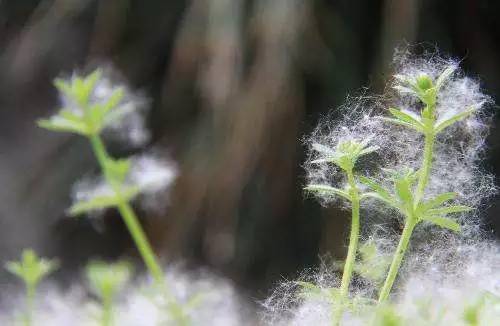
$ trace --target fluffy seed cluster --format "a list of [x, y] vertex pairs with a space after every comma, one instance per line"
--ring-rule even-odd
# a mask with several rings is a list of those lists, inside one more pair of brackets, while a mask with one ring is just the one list
[[[226, 282], [221, 279], [203, 273], [194, 277], [173, 271], [166, 276], [171, 289], [180, 304], [184, 306], [185, 311], [192, 325], [220, 325], [229, 326], [244, 325], [244, 315], [242, 302], [235, 293], [233, 288]], [[163, 298], [157, 295], [146, 295], [134, 289], [126, 295], [127, 299], [121, 308], [121, 313], [117, 314], [119, 316], [117, 325], [175, 325], [175, 321], [166, 309], [167, 305]]]
[[[344, 189], [346, 181], [342, 171], [331, 163], [320, 161], [327, 158], [326, 150], [318, 151], [318, 144], [333, 149], [341, 142], [347, 140], [361, 141], [368, 139], [371, 146], [378, 146], [379, 150], [360, 159], [355, 166], [355, 173], [373, 178], [388, 189], [394, 188], [384, 169], [401, 170], [405, 168], [419, 169], [422, 163], [424, 142], [423, 135], [414, 130], [379, 119], [388, 116], [387, 108], [397, 108], [414, 117], [420, 116], [423, 106], [416, 93], [401, 80], [417, 81], [420, 76], [427, 75], [434, 82], [446, 69], [449, 73], [438, 94], [436, 105], [437, 122], [474, 108], [473, 114], [447, 128], [436, 137], [431, 176], [423, 199], [431, 198], [440, 193], [457, 192], [456, 203], [478, 208], [497, 192], [493, 175], [487, 172], [481, 164], [485, 154], [485, 139], [489, 131], [491, 98], [482, 92], [479, 80], [465, 76], [458, 66], [460, 62], [433, 54], [415, 56], [403, 51], [397, 53], [394, 60], [395, 75], [384, 95], [349, 98], [344, 106], [321, 121], [315, 131], [305, 141], [309, 155], [304, 165], [308, 184], [322, 184]], [[499, 283], [499, 244], [484, 240], [480, 217], [477, 211], [453, 215], [462, 224], [462, 232], [458, 235], [426, 223], [420, 223], [415, 230], [399, 279], [394, 306], [386, 307], [392, 317], [417, 325], [466, 325], [466, 312], [474, 305], [480, 305], [481, 325], [490, 325], [492, 320], [500, 320]], [[279, 287], [265, 304], [269, 313], [276, 318], [264, 317], [272, 324], [302, 325], [306, 324], [331, 325], [332, 304], [328, 300], [299, 296], [297, 286], [292, 282]], [[361, 201], [364, 238], [376, 232], [385, 254], [394, 252], [395, 244], [400, 235], [391, 226], [391, 218], [402, 219], [401, 215], [380, 202], [365, 200]], [[343, 320], [344, 325], [376, 324], [383, 314], [369, 304], [362, 314], [346, 313]], [[352, 287], [352, 298], [359, 292], [375, 299], [379, 288], [357, 276]], [[344, 200], [337, 196], [315, 193], [321, 204]], [[318, 287], [325, 289], [336, 286], [336, 281], [325, 283], [317, 280]], [[312, 272], [307, 278], [336, 279]]]
[[[425, 195], [431, 197], [444, 192], [456, 192], [458, 202], [473, 207], [477, 207], [496, 192], [493, 175], [485, 171], [480, 161], [484, 158], [485, 139], [488, 134], [491, 115], [488, 109], [491, 103], [490, 97], [482, 93], [479, 81], [465, 76], [459, 70], [457, 61], [432, 55], [421, 57], [406, 54], [395, 57], [396, 77], [391, 83], [386, 94], [379, 96], [364, 96], [348, 99], [346, 104], [336, 111], [338, 118], [334, 119], [330, 116], [323, 119], [305, 143], [309, 150], [308, 160], [304, 164], [308, 184], [326, 184], [341, 188], [345, 182], [345, 177], [336, 166], [328, 162], [316, 163], [319, 158], [326, 158], [324, 152], [315, 151], [316, 143], [333, 149], [341, 142], [347, 140], [361, 141], [370, 138], [370, 144], [380, 148], [377, 152], [363, 158], [357, 163], [356, 168], [359, 174], [373, 177], [390, 188], [387, 176], [380, 168], [399, 170], [408, 167], [418, 171], [421, 164], [423, 148], [423, 137], [418, 132], [381, 120], [380, 117], [388, 115], [387, 108], [393, 107], [415, 116], [422, 110], [422, 105], [410, 90], [401, 86], [400, 78], [415, 79], [425, 73], [434, 79], [447, 68], [452, 67], [453, 71], [440, 90], [436, 107], [438, 122], [456, 113], [475, 108], [475, 113], [464, 120], [456, 123], [439, 134], [436, 140], [431, 177]], [[320, 194], [318, 198], [322, 204], [328, 204], [339, 198]], [[371, 210], [384, 209], [379, 202], [368, 206]], [[478, 222], [469, 214], [469, 221], [474, 223]]]
[[[421, 255], [414, 257], [410, 263], [413, 267], [418, 266], [420, 260], [425, 259], [432, 260], [434, 264], [426, 264], [426, 269], [413, 270], [411, 277], [406, 278], [401, 290], [395, 302], [389, 306], [392, 315], [396, 317], [402, 325], [410, 324], [415, 325], [493, 325], [500, 320], [500, 252], [497, 244], [489, 242], [468, 244], [456, 244], [443, 252], [434, 252], [427, 256]], [[380, 312], [375, 310], [359, 316], [348, 316], [349, 324], [368, 324], [379, 318]]]
[[318, 270], [307, 270], [302, 272], [297, 281], [292, 281], [288, 280], [281, 282], [269, 297], [262, 304], [265, 310], [263, 317], [263, 324], [268, 325], [326, 325], [331, 323], [331, 306], [332, 302], [325, 296], [318, 296], [302, 295], [302, 288], [299, 282], [306, 282], [316, 285], [321, 289], [326, 290], [339, 285], [340, 281], [332, 269], [330, 264], [322, 264]]
[[[491, 115], [488, 109], [492, 102], [491, 98], [483, 93], [478, 80], [466, 76], [458, 68], [458, 62], [451, 59], [444, 59], [435, 55], [416, 57], [406, 54], [395, 58], [395, 63], [397, 75], [412, 78], [426, 74], [434, 80], [448, 67], [452, 68], [453, 72], [443, 85], [438, 94], [436, 109], [437, 121], [442, 121], [458, 113], [474, 108], [476, 112], [464, 120], [449, 127], [439, 134], [437, 138], [430, 183], [426, 192], [428, 196], [449, 191], [457, 192], [460, 201], [470, 206], [475, 207], [495, 193], [496, 188], [493, 182], [493, 176], [482, 169], [480, 162], [484, 157], [485, 139], [489, 131]], [[415, 141], [406, 134], [414, 132], [405, 130], [403, 134], [397, 137], [402, 139], [395, 145], [401, 145], [400, 141], [407, 141], [407, 146], [392, 149], [400, 154], [397, 162], [387, 162], [390, 168], [398, 168], [402, 165], [410, 166], [416, 170], [420, 167], [423, 146], [422, 141]], [[391, 87], [397, 91], [392, 96], [392, 106], [400, 108], [415, 115], [419, 113], [422, 108], [416, 97], [398, 88], [399, 83], [396, 78]]]
[[[380, 107], [380, 98], [376, 97], [363, 96], [358, 98], [349, 98], [346, 105], [342, 106], [338, 111], [341, 117], [335, 118], [330, 115], [323, 118], [319, 123], [317, 128], [312, 132], [311, 136], [304, 140], [305, 144], [309, 149], [308, 154], [308, 158], [304, 164], [308, 184], [322, 184], [331, 185], [339, 188], [343, 188], [347, 182], [345, 174], [341, 171], [339, 167], [331, 163], [324, 160], [328, 158], [329, 151], [325, 150], [319, 151], [316, 149], [321, 148], [329, 149], [332, 153], [341, 142], [352, 141], [361, 142], [369, 138], [368, 146], [373, 145], [379, 145], [387, 141], [381, 138], [380, 131], [384, 129], [384, 124], [382, 120], [374, 118], [375, 113], [379, 111]], [[357, 170], [371, 171], [375, 168], [373, 157], [379, 158], [380, 152], [375, 152], [366, 157], [361, 157], [356, 166]], [[323, 193], [317, 198], [323, 205], [327, 205], [340, 199], [336, 196], [328, 196]]]
[[[140, 192], [140, 202], [145, 208], [154, 210], [163, 209], [166, 202], [165, 200], [168, 189], [174, 181], [177, 175], [177, 167], [171, 162], [161, 158], [157, 155], [151, 154], [139, 155], [130, 159], [131, 163], [129, 172], [123, 184], [124, 188], [137, 188]], [[102, 176], [97, 178], [88, 177], [81, 180], [75, 184], [72, 194], [73, 202], [89, 201], [93, 198], [105, 196], [112, 196], [114, 192]]]
[[[126, 84], [118, 82], [117, 73], [109, 67], [101, 69], [102, 75], [97, 82], [90, 95], [89, 100], [90, 105], [106, 103], [117, 89], [123, 92], [123, 96], [117, 106], [107, 120], [104, 136], [111, 141], [116, 141], [124, 145], [135, 147], [140, 147], [150, 140], [150, 134], [146, 126], [144, 117], [147, 112], [148, 102], [143, 95], [132, 92]], [[60, 101], [63, 108], [68, 109], [78, 116], [83, 116], [82, 107], [71, 98], [60, 92]], [[67, 82], [70, 84], [80, 76], [74, 73], [71, 77], [67, 78]]]
[[[213, 325], [230, 326], [245, 325], [248, 321], [245, 317], [247, 313], [243, 307], [243, 301], [236, 293], [231, 284], [224, 280], [205, 272], [200, 273], [200, 275], [190, 275], [177, 269], [170, 269], [166, 274], [166, 280], [170, 285], [171, 292], [183, 306], [191, 325]], [[54, 287], [41, 289], [38, 294], [36, 307], [33, 318], [35, 325], [52, 325], [56, 326], [75, 325], [100, 325], [99, 318], [101, 312], [95, 300], [91, 299], [82, 286], [67, 291], [61, 292]], [[140, 280], [132, 284], [130, 284], [116, 300], [113, 311], [114, 320], [116, 325], [142, 325], [146, 326], [165, 325], [175, 325], [162, 298], [151, 289], [151, 282], [147, 280]], [[22, 311], [17, 311], [13, 316], [11, 312], [24, 306], [23, 300], [13, 300], [18, 304], [13, 308], [0, 313], [0, 322], [4, 325], [17, 325], [15, 321], [22, 321]]]
[[[431, 265], [426, 264], [427, 269], [412, 270], [412, 276], [405, 279], [394, 302], [383, 308], [399, 321], [399, 325], [471, 325], [468, 318], [477, 318], [477, 325], [493, 325], [500, 319], [500, 252], [497, 244], [488, 242], [464, 244], [451, 248], [444, 253], [434, 252], [427, 257], [421, 255], [413, 258], [410, 264], [414, 267], [418, 265], [420, 259], [429, 259], [435, 262]], [[299, 288], [296, 282], [284, 282], [264, 304], [266, 312], [263, 318], [266, 325], [332, 325], [332, 302], [323, 297], [305, 297], [297, 296]], [[341, 325], [390, 325], [381, 323], [381, 311], [368, 302], [364, 307], [362, 301], [357, 309], [344, 315]], [[307, 273], [300, 279], [307, 279], [324, 289], [339, 285], [329, 271]], [[355, 296], [368, 294], [357, 288]], [[458, 260], [450, 261], [450, 256], [454, 256]]]

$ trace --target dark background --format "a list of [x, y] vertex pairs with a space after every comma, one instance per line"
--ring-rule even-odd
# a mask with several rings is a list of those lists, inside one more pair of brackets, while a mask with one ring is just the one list
[[[168, 209], [162, 213], [140, 212], [147, 232], [164, 259], [186, 262], [188, 268], [207, 267], [230, 278], [257, 297], [263, 296], [272, 285], [284, 276], [292, 276], [303, 268], [316, 266], [321, 255], [329, 253], [338, 258], [343, 257], [348, 218], [346, 213], [335, 207], [326, 209], [302, 195], [304, 149], [299, 140], [312, 129], [320, 117], [343, 102], [347, 94], [358, 94], [366, 85], [376, 92], [383, 90], [384, 82], [391, 74], [391, 60], [394, 48], [416, 43], [415, 51], [439, 48], [441, 52], [463, 60], [462, 65], [466, 72], [479, 77], [486, 92], [496, 98], [500, 95], [500, 3], [496, 1], [428, 1], [406, 0], [391, 1], [261, 0], [116, 0], [112, 1], [54, 0], [2, 0], [0, 6], [0, 261], [17, 257], [22, 247], [35, 247], [41, 254], [60, 257], [63, 275], [72, 275], [91, 257], [113, 258], [136, 255], [131, 241], [116, 212], [108, 212], [101, 221], [67, 218], [63, 211], [69, 206], [71, 185], [82, 176], [97, 169], [88, 145], [79, 137], [50, 133], [36, 128], [34, 121], [55, 111], [58, 97], [51, 83], [54, 77], [103, 65], [112, 65], [136, 89], [149, 97], [151, 108], [147, 121], [153, 136], [145, 148], [128, 148], [118, 144], [112, 145], [112, 152], [119, 157], [155, 148], [177, 162], [180, 174], [168, 197]], [[490, 148], [485, 168], [497, 174], [500, 169], [499, 135], [497, 120], [488, 141]], [[497, 201], [485, 208], [486, 230], [500, 230]]]

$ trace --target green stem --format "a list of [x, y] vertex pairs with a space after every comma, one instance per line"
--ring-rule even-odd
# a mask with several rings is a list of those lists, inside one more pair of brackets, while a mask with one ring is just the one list
[[407, 218], [407, 220], [397, 248], [392, 261], [387, 277], [380, 292], [378, 301], [382, 302], [388, 299], [390, 293], [394, 282], [398, 273], [400, 267], [406, 251], [414, 228], [417, 223], [414, 218]]
[[33, 321], [34, 307], [35, 309], [34, 304], [36, 289], [36, 285], [32, 284], [27, 284], [26, 287], [26, 304], [25, 321], [25, 325], [27, 326], [31, 326]]
[[[433, 154], [435, 139], [435, 133], [434, 129], [435, 121], [435, 99], [427, 104], [423, 111], [422, 115], [424, 119], [425, 129], [424, 138], [425, 136], [423, 158], [419, 172], [418, 182], [413, 203], [415, 210], [423, 197], [429, 181], [433, 158]], [[387, 300], [391, 291], [394, 282], [396, 278], [409, 243], [414, 228], [419, 222], [418, 217], [413, 216], [413, 213], [408, 212], [406, 218], [406, 223], [395, 253], [387, 276], [379, 295], [379, 303]]]
[[94, 153], [103, 172], [107, 183], [111, 186], [117, 197], [119, 202], [117, 208], [122, 217], [127, 228], [132, 237], [135, 244], [146, 266], [158, 287], [163, 290], [166, 296], [168, 306], [170, 311], [179, 325], [188, 325], [184, 312], [168, 289], [163, 272], [148, 240], [138, 220], [138, 218], [128, 202], [126, 201], [121, 193], [120, 185], [118, 185], [107, 169], [106, 163], [111, 159], [99, 135], [92, 135], [90, 140]]
[[128, 202], [124, 200], [119, 187], [107, 171], [106, 162], [110, 159], [103, 143], [99, 136], [91, 136], [91, 141], [92, 147], [106, 179], [112, 188], [119, 200], [118, 209], [127, 227], [145, 264], [155, 281], [163, 286], [164, 280], [162, 269], [158, 263], [150, 244], [141, 226], [135, 213]]
[[351, 226], [350, 239], [347, 256], [344, 267], [343, 275], [340, 289], [342, 297], [347, 297], [349, 291], [349, 287], [353, 272], [357, 249], [359, 237], [359, 233], [360, 223], [359, 218], [360, 202], [358, 198], [352, 200], [352, 217]]
[[426, 132], [425, 136], [424, 155], [423, 159], [416, 191], [415, 199], [414, 204], [418, 205], [422, 199], [427, 185], [430, 177], [430, 172], [432, 165], [434, 144], [435, 140], [435, 136], [433, 130]]
[[360, 220], [360, 206], [359, 191], [356, 185], [354, 176], [352, 170], [348, 170], [347, 173], [348, 182], [350, 186], [351, 203], [352, 207], [351, 215], [351, 227], [348, 251], [344, 267], [342, 279], [340, 288], [341, 304], [334, 307], [334, 325], [339, 325], [344, 309], [343, 303], [347, 300], [349, 293], [349, 287], [352, 277], [356, 256], [359, 238]]
[[161, 267], [158, 263], [154, 253], [141, 226], [135, 213], [127, 202], [121, 200], [118, 205], [118, 209], [128, 229], [132, 236], [142, 258], [143, 258], [144, 262], [154, 279], [159, 285], [164, 286], [165, 280]]
[[112, 302], [113, 300], [111, 295], [103, 297], [102, 304], [102, 315], [101, 326], [109, 326], [113, 325], [113, 321]]

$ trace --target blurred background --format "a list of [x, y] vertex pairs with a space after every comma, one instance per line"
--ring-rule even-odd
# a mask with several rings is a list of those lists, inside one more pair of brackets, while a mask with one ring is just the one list
[[[438, 48], [444, 53], [463, 60], [463, 67], [468, 73], [480, 77], [485, 90], [496, 99], [500, 94], [500, 2], [491, 0], [428, 1], [408, 0], [365, 1], [355, 0], [113, 0], [0, 0], [0, 261], [16, 258], [23, 247], [33, 247], [43, 255], [59, 257], [62, 264], [61, 276], [75, 275], [89, 258], [137, 257], [133, 245], [118, 215], [111, 210], [100, 220], [66, 217], [65, 210], [71, 203], [70, 191], [74, 182], [86, 174], [98, 171], [89, 146], [79, 137], [47, 132], [36, 127], [35, 120], [54, 112], [59, 102], [51, 82], [55, 77], [103, 64], [114, 67], [131, 86], [149, 98], [150, 110], [146, 120], [153, 136], [146, 146], [131, 149], [118, 144], [110, 144], [113, 155], [124, 156], [153, 149], [177, 162], [179, 176], [166, 198], [167, 209], [160, 213], [140, 212], [143, 223], [156, 248], [165, 260], [184, 262], [190, 268], [206, 267], [229, 278], [256, 298], [262, 298], [279, 279], [293, 276], [302, 269], [317, 266], [321, 255], [328, 253], [339, 259], [344, 255], [349, 216], [337, 207], [323, 208], [312, 199], [303, 197], [304, 173], [301, 166], [305, 157], [301, 139], [310, 132], [322, 115], [342, 104], [347, 94], [357, 94], [364, 86], [380, 93], [391, 74], [391, 60], [395, 47], [420, 43], [422, 49]], [[495, 126], [488, 140], [490, 148], [485, 168], [498, 174], [500, 170], [500, 134]], [[486, 229], [495, 236], [500, 228], [498, 199], [485, 209]], [[0, 279], [5, 282], [5, 273], [0, 271]]]

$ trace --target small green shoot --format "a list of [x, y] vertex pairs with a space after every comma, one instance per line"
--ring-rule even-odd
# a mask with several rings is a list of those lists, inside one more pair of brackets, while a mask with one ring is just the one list
[[381, 253], [372, 239], [360, 244], [359, 251], [360, 259], [355, 267], [355, 271], [358, 275], [371, 282], [377, 284], [384, 280], [383, 279], [390, 263], [390, 257]]
[[58, 267], [58, 263], [54, 260], [51, 260], [38, 257], [34, 251], [30, 249], [25, 249], [22, 253], [21, 261], [11, 261], [6, 263], [5, 268], [24, 282], [25, 288], [25, 294], [26, 304], [23, 322], [24, 325], [29, 326], [33, 324], [33, 317], [35, 306], [35, 300], [37, 288], [42, 279], [43, 279], [51, 273]]
[[402, 326], [406, 324], [400, 314], [396, 311], [395, 307], [387, 303], [383, 303], [375, 308], [375, 313], [372, 322], [369, 324], [372, 326]]
[[122, 101], [125, 95], [125, 90], [121, 87], [115, 87], [107, 90], [107, 94], [103, 94], [102, 90], [98, 91], [99, 84], [102, 80], [102, 71], [98, 69], [86, 77], [73, 76], [69, 82], [58, 78], [54, 81], [55, 86], [71, 107], [63, 108], [55, 115], [48, 119], [38, 120], [38, 126], [53, 131], [74, 133], [84, 136], [88, 139], [105, 178], [107, 185], [111, 190], [104, 195], [98, 194], [88, 200], [75, 203], [69, 210], [69, 214], [76, 215], [106, 208], [116, 208], [120, 213], [130, 233], [145, 264], [158, 287], [162, 289], [168, 299], [171, 311], [176, 312], [175, 316], [183, 316], [178, 318], [178, 324], [186, 325], [185, 317], [177, 311], [183, 311], [167, 287], [162, 269], [154, 252], [130, 203], [143, 189], [126, 183], [126, 178], [130, 169], [130, 159], [116, 159], [110, 156], [101, 137], [101, 132], [111, 124], [120, 120], [124, 115], [130, 111], [129, 105], [123, 105]]
[[131, 265], [125, 262], [119, 262], [110, 264], [100, 261], [95, 261], [88, 264], [85, 271], [86, 277], [92, 291], [97, 297], [99, 300], [100, 315], [98, 319], [101, 326], [110, 326], [115, 324], [114, 319], [113, 307], [116, 297], [124, 288], [130, 279], [132, 274], [131, 271]]
[[495, 317], [493, 316], [485, 316], [484, 312], [488, 308], [496, 312], [496, 318], [500, 315], [500, 297], [492, 293], [488, 292], [484, 292], [477, 298], [476, 298], [464, 308], [463, 315], [462, 317], [466, 325], [471, 326], [488, 325], [496, 322], [490, 319]]
[[339, 167], [347, 175], [347, 185], [342, 189], [335, 188], [328, 185], [323, 185], [311, 184], [304, 188], [308, 191], [342, 197], [350, 202], [352, 207], [351, 230], [348, 251], [343, 273], [340, 289], [336, 291], [330, 290], [334, 309], [334, 325], [338, 325], [341, 319], [348, 300], [349, 288], [354, 270], [355, 263], [359, 238], [360, 222], [360, 201], [363, 197], [358, 188], [357, 182], [357, 178], [354, 174], [354, 168], [356, 163], [360, 157], [371, 153], [377, 150], [378, 146], [369, 146], [370, 138], [358, 142], [354, 140], [340, 141], [334, 151], [326, 146], [318, 144], [313, 144], [313, 149], [323, 157], [311, 162], [316, 164], [323, 163], [332, 163]]
[[436, 136], [449, 126], [464, 119], [475, 112], [474, 107], [441, 120], [436, 117], [436, 107], [439, 91], [454, 72], [456, 66], [448, 66], [434, 82], [428, 75], [422, 74], [413, 79], [398, 74], [396, 78], [401, 84], [395, 87], [400, 91], [413, 94], [421, 100], [424, 105], [420, 116], [408, 111], [392, 108], [388, 109], [393, 118], [384, 118], [384, 120], [418, 131], [424, 135], [425, 143], [421, 168], [416, 172], [411, 170], [401, 171], [387, 171], [392, 181], [394, 188], [390, 190], [370, 179], [361, 177], [360, 181], [370, 188], [372, 192], [365, 195], [378, 199], [398, 210], [405, 218], [405, 225], [385, 282], [380, 292], [379, 301], [384, 301], [388, 298], [410, 240], [413, 231], [416, 225], [423, 221], [460, 233], [460, 225], [447, 215], [454, 213], [466, 212], [472, 209], [466, 206], [445, 204], [456, 197], [455, 193], [444, 193], [427, 200], [423, 200], [426, 188], [429, 181], [433, 159], [434, 144]]
[[[327, 302], [335, 307], [332, 312], [334, 316], [332, 318], [334, 322], [340, 322], [342, 314], [338, 315], [338, 311], [345, 311], [346, 309], [354, 313], [361, 313], [365, 308], [373, 306], [376, 302], [376, 301], [359, 296], [356, 296], [352, 298], [347, 297], [342, 294], [340, 289], [335, 287], [322, 287], [310, 282], [301, 281], [297, 281], [294, 283], [300, 287], [299, 294], [302, 298], [306, 299], [326, 301]], [[340, 318], [338, 321], [337, 318]]]

